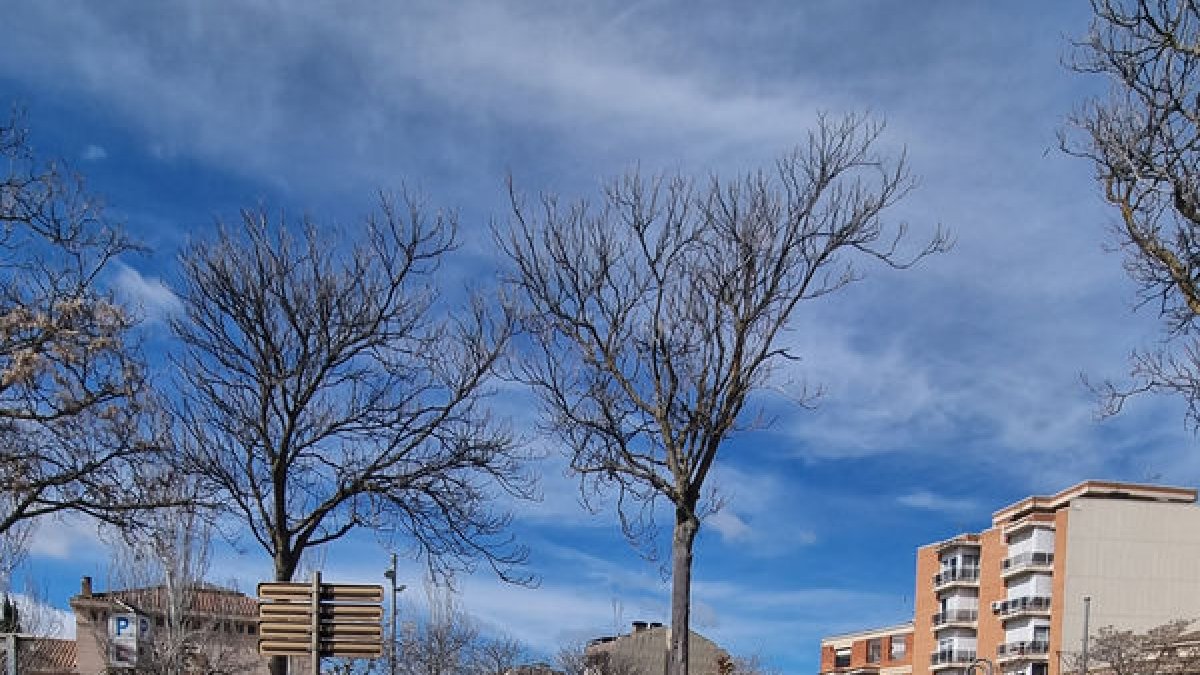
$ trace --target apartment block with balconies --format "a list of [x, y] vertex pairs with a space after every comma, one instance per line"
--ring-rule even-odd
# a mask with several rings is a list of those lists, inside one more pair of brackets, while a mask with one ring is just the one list
[[[1090, 597], [1090, 627], [1110, 625], [1139, 632], [1178, 618], [1194, 618], [1200, 605], [1200, 512], [1195, 489], [1088, 480], [1051, 496], [1033, 496], [994, 512], [990, 528], [920, 547], [917, 552], [911, 656], [913, 675], [964, 675], [977, 658], [993, 662], [997, 675], [1060, 675], [1062, 657], [1078, 651], [1083, 628], [1084, 597]], [[822, 642], [822, 674], [826, 672], [827, 640]]]

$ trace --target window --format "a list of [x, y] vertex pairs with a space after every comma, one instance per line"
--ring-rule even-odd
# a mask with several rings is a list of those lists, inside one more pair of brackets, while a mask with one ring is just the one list
[[1048, 664], [1044, 663], [1032, 663], [1031, 675], [1047, 675], [1048, 669]]
[[247, 626], [247, 633], [251, 635], [252, 635], [256, 634], [257, 630], [257, 626], [254, 624], [250, 624], [248, 625]]
[[841, 668], [850, 666], [851, 658], [851, 648], [838, 648], [835, 653], [835, 667]]
[[890, 638], [890, 660], [898, 660], [904, 658], [906, 654], [906, 640], [904, 635], [895, 635]]
[[882, 639], [878, 638], [868, 640], [867, 648], [867, 663], [879, 663], [882, 659]]

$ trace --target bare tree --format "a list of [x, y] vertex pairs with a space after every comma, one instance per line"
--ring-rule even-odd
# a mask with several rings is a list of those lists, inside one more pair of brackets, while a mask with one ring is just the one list
[[501, 635], [482, 637], [478, 640], [471, 657], [472, 666], [470, 670], [473, 675], [505, 675], [518, 666], [522, 664], [527, 651], [524, 644], [510, 636]]
[[1193, 0], [1091, 0], [1095, 16], [1089, 37], [1077, 43], [1072, 67], [1079, 72], [1104, 75], [1112, 85], [1108, 99], [1090, 101], [1071, 117], [1071, 132], [1063, 136], [1064, 150], [1092, 161], [1105, 197], [1119, 215], [1114, 231], [1125, 258], [1125, 269], [1139, 285], [1141, 303], [1155, 306], [1166, 325], [1168, 344], [1162, 348], [1135, 352], [1131, 360], [1132, 384], [1119, 386], [1107, 382], [1101, 389], [1107, 414], [1117, 413], [1131, 394], [1152, 391], [1182, 395], [1188, 406], [1188, 417], [1193, 425], [1200, 424], [1200, 345], [1195, 340], [1200, 303], [1200, 98], [1200, 5]]
[[[113, 532], [115, 583], [125, 591], [116, 593], [156, 618], [149, 649], [139, 656], [138, 671], [147, 675], [180, 675], [191, 672], [232, 675], [254, 671], [260, 662], [251, 637], [241, 633], [235, 641], [220, 631], [231, 616], [247, 607], [237, 604], [245, 599], [208, 582], [211, 540], [214, 530], [208, 513], [195, 506], [200, 501], [195, 494], [197, 487], [193, 482], [181, 481], [172, 486], [174, 500], [189, 506], [159, 509], [143, 516], [143, 526], [136, 529], [122, 529]], [[102, 645], [107, 641], [107, 626], [97, 626], [95, 639]]]
[[57, 165], [35, 159], [18, 113], [7, 126], [0, 126], [0, 159], [8, 173], [0, 174], [0, 486], [0, 538], [7, 549], [17, 549], [28, 536], [33, 519], [74, 510], [112, 523], [127, 524], [129, 514], [153, 501], [138, 488], [162, 451], [145, 422], [149, 397], [133, 332], [137, 321], [104, 285], [104, 277], [116, 258], [137, 248], [106, 216], [100, 201], [85, 191], [82, 179]]
[[1089, 660], [1085, 664], [1080, 653], [1072, 653], [1064, 656], [1063, 672], [1081, 673], [1086, 666], [1089, 672], [1099, 671], [1111, 675], [1189, 675], [1200, 671], [1200, 635], [1191, 628], [1195, 622], [1190, 620], [1177, 620], [1153, 628], [1143, 633], [1106, 626], [1089, 637]]
[[263, 211], [245, 211], [236, 232], [223, 225], [214, 241], [192, 243], [182, 255], [184, 317], [172, 323], [185, 351], [178, 359], [183, 452], [191, 469], [217, 488], [257, 542], [272, 556], [276, 580], [291, 580], [304, 553], [341, 538], [356, 527], [392, 527], [409, 537], [436, 575], [484, 560], [506, 578], [520, 580], [513, 567], [525, 554], [505, 532], [509, 517], [492, 507], [498, 489], [525, 498], [532, 489], [522, 463], [526, 455], [484, 406], [491, 370], [510, 339], [512, 321], [502, 312], [493, 312], [476, 298], [465, 311], [449, 317], [432, 284], [440, 260], [454, 248], [455, 219], [445, 213], [428, 214], [421, 204], [407, 196], [398, 202], [385, 197], [358, 237], [304, 223], [298, 237]]
[[624, 531], [636, 539], [656, 500], [665, 497], [674, 511], [672, 547], [672, 626], [670, 674], [686, 675], [693, 543], [702, 519], [702, 489], [724, 439], [747, 424], [743, 411], [748, 395], [765, 387], [776, 364], [797, 357], [784, 346], [784, 333], [801, 302], [824, 296], [856, 280], [855, 254], [901, 268], [948, 245], [941, 232], [906, 258], [898, 252], [907, 228], [887, 228], [881, 216], [913, 186], [902, 157], [892, 162], [878, 155], [874, 147], [882, 126], [854, 115], [837, 121], [822, 117], [806, 146], [779, 160], [774, 169], [727, 180], [714, 177], [701, 187], [680, 176], [650, 179], [632, 173], [609, 185], [595, 209], [586, 202], [566, 205], [549, 196], [532, 208], [513, 193], [513, 228], [500, 242], [512, 264], [509, 281], [515, 295], [523, 299], [526, 325], [533, 344], [517, 375], [539, 393], [546, 410], [545, 425], [565, 443], [586, 495], [614, 486]]
[[609, 651], [599, 651], [592, 653], [588, 650], [588, 641], [573, 641], [561, 645], [555, 656], [555, 664], [566, 675], [639, 675], [638, 669], [632, 659], [623, 654]]

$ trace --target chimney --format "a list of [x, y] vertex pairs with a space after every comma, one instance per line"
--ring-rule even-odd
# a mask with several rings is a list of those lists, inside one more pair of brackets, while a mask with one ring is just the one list
[[647, 628], [649, 624], [645, 621], [633, 621], [632, 624], [634, 633], [638, 633], [643, 631]]
[[83, 576], [81, 580], [81, 588], [80, 593], [81, 597], [88, 598], [93, 597], [92, 584], [92, 578], [89, 576]]

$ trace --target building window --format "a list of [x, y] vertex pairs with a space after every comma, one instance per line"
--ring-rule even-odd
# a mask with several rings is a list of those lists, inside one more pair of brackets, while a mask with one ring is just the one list
[[247, 626], [247, 633], [251, 635], [252, 635], [256, 634], [257, 630], [257, 626], [253, 624], [251, 624]]
[[841, 648], [836, 650], [835, 655], [835, 667], [840, 668], [849, 667], [851, 662], [851, 648]]
[[890, 660], [898, 660], [904, 658], [906, 654], [906, 644], [905, 637], [902, 635], [891, 636], [890, 643]]
[[879, 663], [882, 659], [882, 639], [879, 638], [869, 639], [867, 646], [867, 663]]

